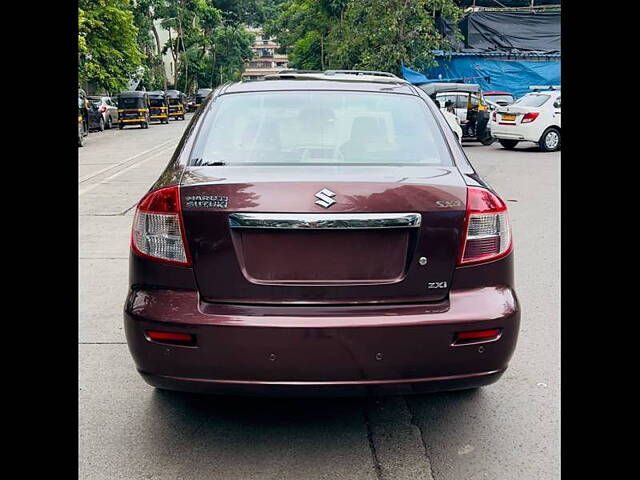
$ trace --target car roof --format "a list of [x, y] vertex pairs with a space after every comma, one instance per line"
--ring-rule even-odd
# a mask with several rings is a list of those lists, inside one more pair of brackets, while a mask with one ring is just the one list
[[389, 93], [398, 93], [416, 95], [411, 85], [407, 83], [386, 83], [361, 80], [357, 81], [340, 79], [333, 79], [329, 80], [319, 79], [297, 78], [299, 79], [277, 79], [246, 81], [235, 83], [228, 86], [221, 94], [227, 94], [249, 92], [280, 91], [307, 91], [311, 90], [338, 91], [359, 91]]
[[462, 95], [467, 96], [470, 94], [473, 96], [480, 92], [471, 92], [451, 91], [440, 91], [442, 92], [438, 92], [434, 95], [437, 97], [439, 95], [449, 95], [447, 96], [456, 95]]
[[417, 95], [415, 88], [406, 81], [389, 72], [357, 70], [326, 70], [322, 71], [289, 69], [285, 69], [273, 74], [266, 75], [263, 79], [244, 81], [228, 85], [220, 91], [220, 94], [266, 91], [298, 90], [305, 91], [315, 90], [336, 91], [363, 91], [400, 93]]
[[477, 93], [481, 91], [479, 84], [466, 84], [446, 82], [435, 82], [422, 84], [417, 87], [421, 89], [430, 96], [439, 93], [447, 92], [456, 93]]
[[127, 92], [122, 92], [118, 94], [119, 97], [126, 98], [139, 98], [144, 97], [147, 93], [148, 92], [140, 91], [125, 91]]
[[537, 90], [535, 91], [526, 93], [525, 95], [541, 95], [541, 94], [553, 96], [560, 96], [561, 92], [560, 90]]

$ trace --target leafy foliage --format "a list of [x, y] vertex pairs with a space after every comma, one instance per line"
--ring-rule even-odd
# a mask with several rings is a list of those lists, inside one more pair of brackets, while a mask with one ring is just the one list
[[[254, 39], [246, 27], [262, 25], [266, 36], [275, 36], [289, 56], [289, 66], [305, 69], [325, 69], [352, 68], [382, 70], [398, 73], [401, 62], [419, 68], [428, 67], [433, 60], [430, 50], [447, 48], [448, 44], [435, 27], [434, 16], [441, 15], [456, 24], [462, 12], [452, 0], [79, 0], [79, 31], [78, 42], [80, 82], [90, 82], [111, 92], [123, 90], [142, 64], [144, 71], [141, 86], [149, 90], [175, 88], [190, 93], [201, 87], [214, 87], [223, 82], [240, 79], [246, 61], [253, 56], [251, 45]], [[176, 82], [169, 85], [162, 58], [166, 53], [172, 57]], [[164, 43], [160, 40], [159, 29], [164, 29], [170, 38]]]
[[[129, 79], [135, 76], [142, 65], [144, 73], [139, 87], [148, 90], [174, 88], [189, 92], [204, 86], [215, 86], [220, 82], [240, 79], [244, 66], [244, 61], [252, 57], [253, 36], [248, 32], [245, 25], [260, 24], [282, 0], [79, 0], [79, 31], [78, 40], [80, 84], [90, 83], [113, 93], [126, 89]], [[167, 53], [173, 60], [175, 72], [175, 83], [171, 85], [166, 77], [163, 57]], [[163, 28], [170, 38], [166, 42], [160, 41]]]
[[457, 24], [462, 12], [452, 0], [289, 0], [282, 4], [276, 17], [267, 24], [267, 32], [275, 36], [290, 54], [289, 65], [294, 68], [315, 69], [352, 69], [379, 70], [399, 73], [401, 62], [421, 68], [428, 66], [434, 61], [430, 50], [450, 48], [447, 40], [435, 29], [435, 15], [441, 15]]
[[79, 31], [78, 40], [79, 62], [79, 79], [81, 83], [91, 82], [109, 91], [115, 92], [126, 88], [129, 78], [134, 75], [141, 64], [142, 56], [137, 41], [137, 34], [138, 30], [134, 24], [129, 0], [79, 0]]
[[[260, 0], [225, 1], [217, 0], [141, 0], [138, 5], [144, 12], [151, 10], [154, 19], [161, 19], [161, 26], [169, 33], [169, 40], [162, 45], [157, 44], [152, 52], [147, 53], [146, 63], [148, 72], [159, 71], [158, 76], [149, 74], [145, 81], [151, 88], [160, 88], [160, 78], [165, 83], [164, 72], [157, 69], [157, 65], [162, 66], [161, 56], [168, 53], [172, 58], [176, 74], [175, 83], [168, 86], [187, 92], [194, 92], [198, 87], [215, 86], [221, 81], [239, 79], [244, 68], [244, 60], [252, 57], [251, 45], [254, 39], [246, 29], [243, 23], [252, 19], [252, 9]], [[144, 22], [148, 15], [143, 14], [138, 17], [141, 30], [148, 32], [154, 28], [152, 23]], [[157, 32], [153, 32], [157, 42]]]

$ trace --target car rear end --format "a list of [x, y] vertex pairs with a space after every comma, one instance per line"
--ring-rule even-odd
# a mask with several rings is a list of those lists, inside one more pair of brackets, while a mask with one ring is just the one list
[[538, 142], [546, 127], [544, 111], [547, 102], [551, 101], [551, 95], [540, 93], [533, 93], [524, 96], [513, 104], [499, 108], [491, 114], [491, 129], [492, 135], [496, 138], [506, 140]]
[[[433, 105], [414, 96], [383, 93], [360, 95], [342, 92], [289, 95], [285, 92], [245, 93], [241, 91], [213, 98], [200, 119], [186, 135], [181, 148], [163, 176], [137, 207], [133, 225], [129, 291], [125, 307], [125, 332], [136, 366], [148, 383], [161, 388], [214, 393], [318, 395], [405, 393], [475, 387], [495, 382], [505, 370], [516, 345], [520, 315], [513, 287], [512, 240], [505, 203], [474, 174], [462, 174], [452, 160], [452, 148], [460, 149], [451, 135], [451, 144], [442, 137], [443, 129], [448, 127]], [[418, 139], [417, 129], [429, 137], [404, 150], [402, 159], [377, 156], [383, 150]], [[389, 134], [385, 146], [363, 153], [379, 136]], [[335, 117], [321, 118], [333, 101]], [[303, 118], [307, 133], [295, 127]], [[397, 140], [406, 128], [411, 138]], [[412, 126], [405, 120], [425, 117]], [[289, 155], [297, 161], [280, 162]]]

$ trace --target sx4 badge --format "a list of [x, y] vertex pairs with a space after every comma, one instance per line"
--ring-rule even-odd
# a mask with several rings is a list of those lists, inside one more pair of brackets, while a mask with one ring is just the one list
[[195, 195], [193, 196], [185, 196], [185, 208], [227, 208], [228, 202], [228, 197], [226, 196]]

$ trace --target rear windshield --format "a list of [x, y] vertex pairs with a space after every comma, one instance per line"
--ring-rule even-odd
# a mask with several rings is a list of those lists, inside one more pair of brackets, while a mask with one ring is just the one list
[[413, 96], [383, 93], [332, 91], [281, 91], [222, 95], [213, 104], [200, 129], [190, 160], [190, 165], [249, 164], [289, 165], [294, 164], [411, 164], [452, 165], [442, 134], [423, 100]]
[[534, 107], [539, 107], [543, 105], [550, 97], [549, 95], [537, 94], [527, 94], [522, 97], [514, 103], [514, 105]]
[[120, 98], [118, 102], [120, 107], [127, 108], [138, 108], [139, 105], [143, 105], [145, 101], [141, 98]]
[[149, 99], [149, 102], [150, 106], [156, 107], [160, 107], [165, 105], [164, 100], [160, 99]]
[[485, 95], [485, 98], [490, 101], [496, 103], [500, 102], [501, 103], [513, 103], [514, 99], [511, 95]]

